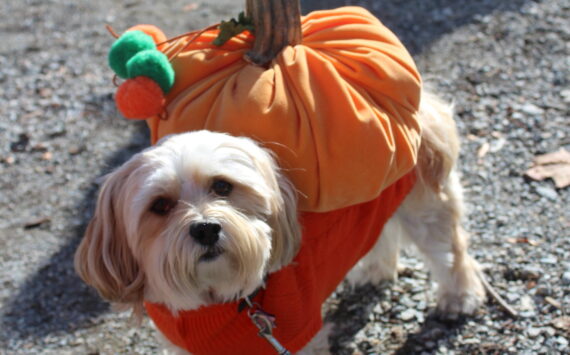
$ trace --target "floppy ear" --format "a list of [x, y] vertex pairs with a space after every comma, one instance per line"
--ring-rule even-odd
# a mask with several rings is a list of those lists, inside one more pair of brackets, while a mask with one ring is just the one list
[[137, 263], [127, 242], [125, 223], [125, 212], [127, 180], [137, 165], [134, 158], [122, 167], [108, 176], [100, 192], [94, 216], [89, 224], [84, 237], [75, 254], [75, 268], [80, 277], [88, 284], [96, 288], [101, 296], [111, 302], [126, 304], [136, 304], [142, 302], [144, 283], [144, 275]]
[[301, 239], [301, 230], [298, 219], [297, 200], [297, 193], [295, 187], [287, 178], [276, 171], [276, 177], [279, 191], [279, 195], [274, 203], [272, 215], [268, 221], [273, 230], [272, 241], [272, 250], [269, 265], [269, 272], [273, 272], [289, 264], [296, 255], [300, 247]]

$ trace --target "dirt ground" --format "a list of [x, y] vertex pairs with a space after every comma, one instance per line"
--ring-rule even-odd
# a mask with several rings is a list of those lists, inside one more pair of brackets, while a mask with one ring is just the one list
[[[454, 102], [463, 143], [460, 165], [468, 208], [466, 227], [472, 236], [472, 251], [499, 292], [521, 315], [514, 320], [491, 302], [475, 316], [452, 323], [440, 321], [433, 313], [435, 303], [430, 279], [420, 259], [411, 253], [403, 260], [406, 267], [396, 283], [348, 290], [342, 287], [331, 298], [327, 319], [337, 324], [331, 342], [334, 354], [569, 354], [570, 318], [570, 189], [556, 188], [551, 180], [536, 182], [523, 176], [535, 155], [570, 148], [570, 2], [566, 0], [436, 0], [302, 1], [304, 11], [350, 4], [366, 6], [399, 35], [417, 61], [426, 82], [447, 99]], [[148, 322], [137, 328], [128, 322], [128, 314], [116, 313], [74, 275], [72, 256], [91, 214], [100, 177], [149, 144], [145, 125], [126, 121], [116, 112], [113, 99], [115, 90], [105, 56], [113, 40], [103, 27], [106, 23], [121, 31], [137, 23], [155, 23], [170, 36], [236, 16], [244, 2], [227, 0], [153, 2], [146, 0], [113, 1], [41, 0], [4, 0], [0, 1], [0, 221], [0, 354], [156, 354], [160, 350]]]

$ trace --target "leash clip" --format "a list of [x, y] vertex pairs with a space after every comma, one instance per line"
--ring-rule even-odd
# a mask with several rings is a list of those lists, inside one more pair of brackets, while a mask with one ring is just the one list
[[253, 324], [257, 327], [259, 331], [258, 335], [266, 339], [279, 355], [291, 355], [291, 353], [284, 347], [281, 344], [273, 335], [273, 328], [276, 328], [275, 321], [276, 317], [262, 310], [258, 303], [252, 303], [248, 296], [244, 298], [249, 308], [247, 313]]

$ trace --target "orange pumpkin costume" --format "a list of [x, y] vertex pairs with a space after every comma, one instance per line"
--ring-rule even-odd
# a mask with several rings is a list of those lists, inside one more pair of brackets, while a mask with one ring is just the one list
[[[291, 351], [299, 351], [321, 327], [320, 305], [334, 290], [354, 264], [369, 251], [379, 236], [384, 225], [414, 185], [415, 175], [410, 172], [415, 164], [420, 140], [420, 128], [416, 117], [420, 99], [421, 81], [412, 58], [397, 38], [366, 10], [358, 7], [345, 7], [340, 9], [314, 12], [302, 18], [303, 41], [300, 45], [286, 47], [267, 68], [261, 68], [242, 59], [253, 43], [251, 34], [240, 34], [218, 48], [210, 43], [218, 36], [216, 31], [208, 31], [191, 43], [184, 37], [163, 50], [170, 56], [183, 49], [172, 61], [176, 76], [175, 84], [166, 97], [167, 120], [152, 116], [147, 120], [153, 143], [168, 134], [204, 129], [251, 137], [275, 152], [280, 165], [300, 192], [299, 208], [302, 212], [303, 240], [300, 251], [292, 264], [268, 276], [267, 287], [254, 298], [265, 311], [276, 315], [275, 337]], [[161, 305], [146, 303], [148, 314], [171, 342], [195, 354], [271, 354], [274, 350], [260, 337], [245, 312], [237, 313], [237, 304], [226, 304], [181, 312], [177, 318]]]

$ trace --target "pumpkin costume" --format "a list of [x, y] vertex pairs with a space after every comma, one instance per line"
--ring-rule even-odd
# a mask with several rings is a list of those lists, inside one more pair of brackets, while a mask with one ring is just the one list
[[[313, 337], [321, 326], [321, 304], [334, 290], [354, 264], [372, 248], [387, 221], [413, 187], [415, 176], [411, 171], [415, 164], [420, 140], [420, 129], [417, 119], [421, 86], [421, 80], [412, 58], [394, 34], [364, 8], [345, 7], [334, 10], [316, 11], [302, 18], [302, 43], [285, 47], [265, 69], [243, 60], [254, 38], [246, 32], [232, 38], [219, 48], [211, 43], [217, 36], [217, 30], [203, 32], [192, 43], [187, 36], [161, 47], [170, 60], [176, 76], [174, 84], [165, 97], [166, 116], [155, 116], [147, 119], [153, 144], [168, 134], [204, 129], [253, 138], [274, 152], [283, 171], [300, 192], [299, 203], [303, 233], [302, 248], [292, 264], [268, 276], [267, 285], [255, 298], [264, 310], [276, 316], [275, 337], [291, 351], [298, 351]], [[275, 351], [261, 338], [245, 312], [238, 313], [236, 302], [180, 312], [176, 317], [162, 305], [146, 303], [147, 312], [159, 328], [171, 342], [195, 354], [270, 354]]]

